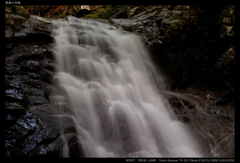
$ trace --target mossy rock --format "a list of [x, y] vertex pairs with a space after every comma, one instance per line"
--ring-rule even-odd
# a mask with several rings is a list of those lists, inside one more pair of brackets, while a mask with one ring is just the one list
[[183, 11], [184, 10], [186, 6], [184, 5], [180, 5], [176, 6], [173, 10], [174, 11]]
[[5, 14], [5, 25], [8, 25], [12, 27], [17, 30], [20, 30], [21, 29], [21, 25], [22, 23], [25, 19], [24, 17], [17, 15], [9, 14]]
[[19, 5], [12, 5], [11, 8], [14, 13], [18, 15], [22, 15], [21, 16], [26, 18], [30, 18], [30, 14], [29, 13], [23, 6]]

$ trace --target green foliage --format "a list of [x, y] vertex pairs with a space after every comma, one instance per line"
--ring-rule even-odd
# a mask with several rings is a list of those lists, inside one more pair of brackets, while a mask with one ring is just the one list
[[113, 7], [112, 5], [106, 5], [106, 7], [104, 8], [100, 8], [97, 6], [93, 8], [98, 10], [93, 14], [87, 15], [86, 14], [83, 18], [99, 19], [109, 19], [112, 15], [114, 10], [120, 6], [118, 5]]
[[94, 11], [95, 10], [97, 11], [93, 14], [86, 15], [82, 18], [100, 19], [109, 19], [112, 15], [116, 13], [117, 12], [115, 12], [118, 7], [121, 10], [127, 10], [129, 13], [129, 10], [134, 6], [132, 5], [107, 5], [103, 8], [101, 7], [100, 9], [99, 6], [94, 7]]
[[22, 13], [22, 11], [20, 7], [20, 5], [11, 5], [11, 7], [13, 11], [14, 12], [18, 12]]

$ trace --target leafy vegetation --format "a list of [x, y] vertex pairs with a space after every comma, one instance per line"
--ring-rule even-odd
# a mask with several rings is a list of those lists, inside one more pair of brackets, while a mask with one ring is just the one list
[[84, 18], [99, 19], [108, 19], [115, 13], [114, 11], [115, 9], [120, 7], [120, 5], [113, 6], [111, 5], [105, 5], [107, 6], [102, 7], [104, 6], [99, 6], [101, 7], [97, 6], [92, 9], [97, 11], [93, 14], [90, 14], [83, 17]]
[[11, 8], [13, 12], [19, 11], [18, 12], [22, 13], [22, 11], [20, 7], [20, 5], [11, 5]]
[[97, 11], [96, 12], [92, 14], [86, 15], [82, 18], [98, 19], [108, 19], [114, 15], [115, 13], [120, 12], [127, 12], [127, 16], [126, 18], [130, 19], [130, 14], [129, 12], [131, 8], [135, 7], [135, 5], [105, 5], [101, 6], [97, 6], [92, 9]]

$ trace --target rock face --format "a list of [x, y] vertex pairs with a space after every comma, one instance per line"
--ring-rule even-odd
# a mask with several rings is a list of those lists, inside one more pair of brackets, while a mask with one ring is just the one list
[[[186, 5], [168, 6], [157, 5], [139, 14], [133, 16], [131, 20], [125, 19], [111, 19], [115, 24], [120, 26], [125, 30], [133, 32], [142, 36], [148, 44], [149, 51], [160, 67], [176, 81], [187, 84], [196, 82], [196, 80], [204, 82], [207, 80], [214, 80], [214, 82], [219, 82], [212, 76], [212, 67], [221, 55], [230, 48], [234, 47], [233, 38], [234, 40], [234, 24], [235, 20], [234, 11], [234, 6], [224, 6], [226, 7], [218, 6], [217, 9], [206, 6], [190, 6]], [[235, 87], [229, 85], [229, 90]], [[214, 12], [215, 15], [211, 17]]]
[[[55, 67], [53, 62], [54, 57], [51, 51], [53, 40], [51, 33], [53, 27], [51, 23], [35, 18], [24, 18], [10, 11], [10, 9], [6, 8], [5, 13], [5, 20], [7, 28], [5, 32], [5, 39], [7, 40], [5, 44], [6, 49], [5, 56], [5, 140], [5, 157], [60, 157], [61, 155], [62, 149], [65, 143], [61, 141], [60, 131], [64, 131], [64, 135], [70, 147], [70, 155], [73, 157], [82, 157], [80, 145], [74, 133], [75, 131], [70, 127], [61, 129], [57, 128], [58, 124], [48, 123], [49, 119], [42, 115], [44, 109], [52, 110], [57, 105], [52, 104], [49, 96], [51, 92], [53, 82], [52, 81]], [[54, 121], [55, 117], [51, 117], [49, 121]], [[36, 110], [41, 110], [41, 113]]]
[[129, 11], [130, 17], [131, 17], [136, 14], [140, 9], [141, 11], [140, 7], [136, 7], [130, 10]]
[[5, 14], [5, 36], [7, 39], [11, 38], [14, 32], [19, 30], [21, 29], [21, 25], [22, 23], [25, 19], [25, 18], [18, 15], [10, 14]]
[[208, 157], [212, 156], [227, 157], [235, 157], [235, 141], [234, 134], [235, 136], [234, 121], [235, 121], [234, 116], [234, 105], [230, 102], [228, 102], [232, 100], [225, 101], [229, 93], [226, 94], [225, 90], [218, 90], [215, 94], [211, 93], [207, 94], [199, 89], [193, 86], [189, 86], [184, 89], [179, 89], [177, 92], [186, 94], [184, 98], [176, 96], [174, 98], [173, 96], [168, 99], [173, 108], [173, 110], [177, 116], [179, 120], [188, 125], [195, 136], [197, 140], [201, 145], [204, 155]]
[[222, 82], [233, 91], [235, 90], [235, 47], [231, 48], [229, 48], [224, 54], [220, 56], [216, 62], [213, 67], [213, 75], [216, 79], [221, 81]]

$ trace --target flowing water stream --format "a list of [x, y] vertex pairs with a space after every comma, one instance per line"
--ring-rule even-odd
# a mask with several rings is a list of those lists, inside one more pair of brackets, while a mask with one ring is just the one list
[[[178, 121], [171, 108], [163, 92], [168, 90], [163, 78], [153, 64], [145, 47], [140, 38], [134, 34], [126, 32], [119, 28], [101, 22], [89, 20], [81, 19], [70, 16], [67, 20], [58, 20], [52, 21], [54, 26], [53, 35], [55, 39], [54, 53], [57, 65], [54, 80], [56, 88], [55, 93], [50, 99], [59, 105], [59, 110], [56, 116], [70, 118], [75, 127], [76, 133], [84, 153], [84, 157], [202, 157], [201, 150], [190, 131], [182, 122]], [[66, 142], [63, 152], [63, 157], [69, 157], [69, 150]], [[58, 125], [67, 125], [68, 121], [61, 120]], [[61, 139], [65, 140], [64, 135]]]

